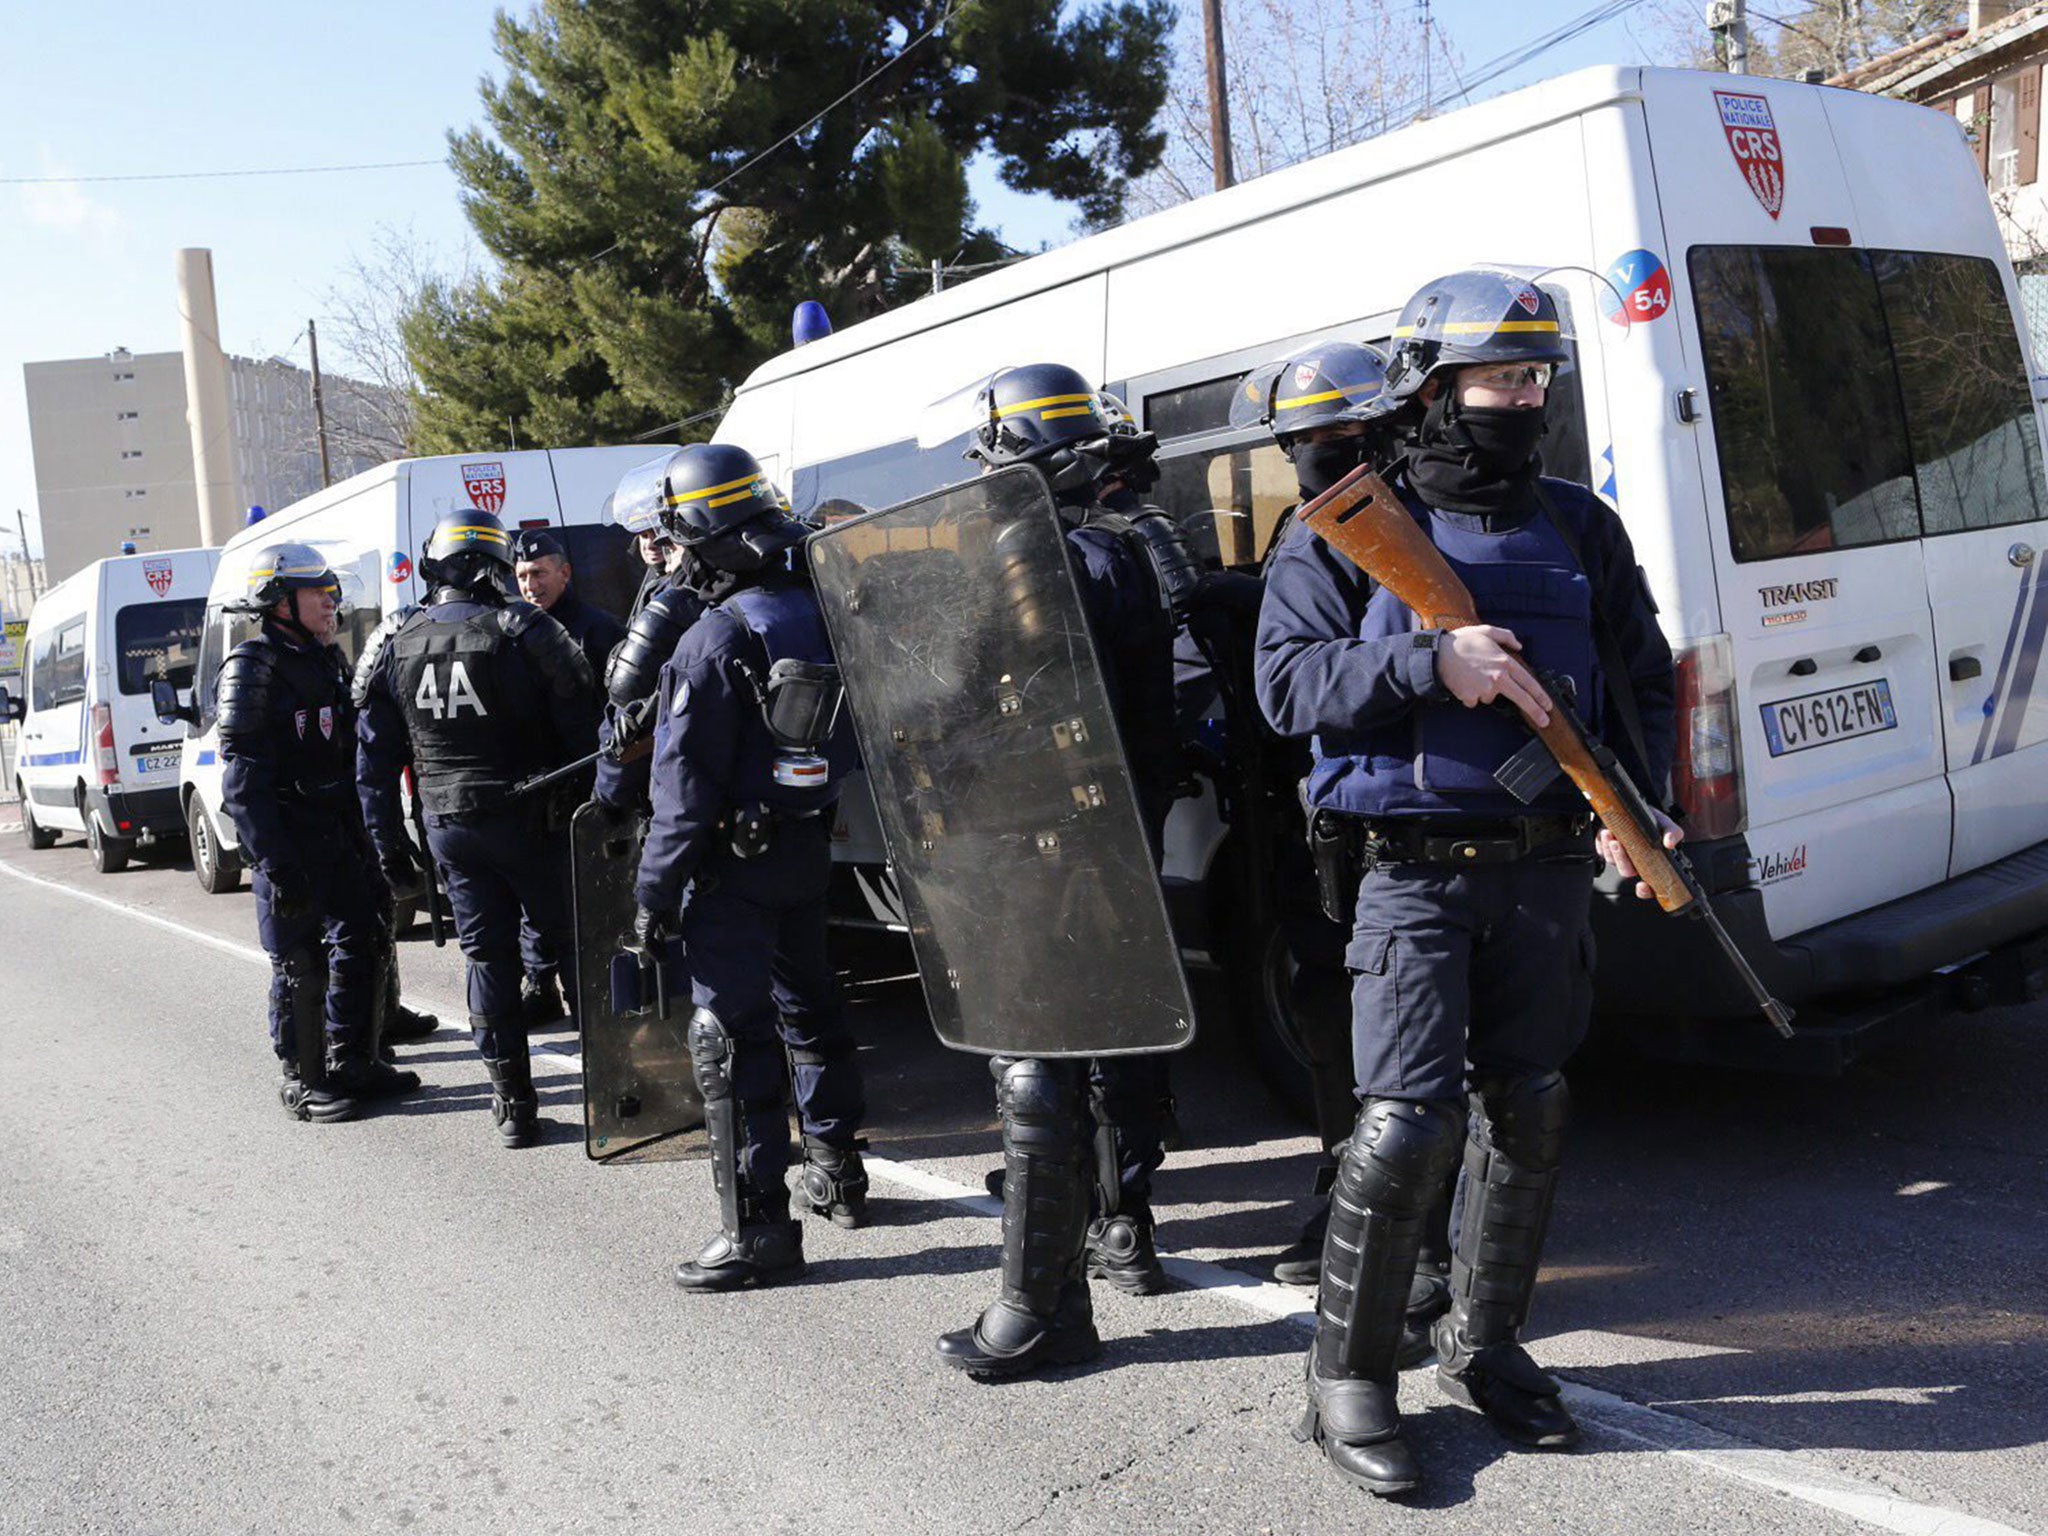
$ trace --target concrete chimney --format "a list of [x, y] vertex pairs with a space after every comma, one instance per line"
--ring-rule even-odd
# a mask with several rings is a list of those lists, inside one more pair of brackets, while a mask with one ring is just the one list
[[182, 327], [188, 425], [192, 445], [201, 545], [216, 546], [236, 528], [241, 496], [235, 473], [227, 359], [221, 346], [210, 249], [188, 248], [176, 252], [176, 274]]

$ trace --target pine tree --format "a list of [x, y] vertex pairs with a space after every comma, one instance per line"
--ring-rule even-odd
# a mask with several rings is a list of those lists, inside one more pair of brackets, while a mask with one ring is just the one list
[[467, 217], [499, 269], [485, 279], [430, 285], [404, 327], [421, 390], [418, 439], [423, 452], [501, 445], [614, 441], [717, 406], [754, 365], [784, 345], [793, 304], [817, 297], [842, 327], [922, 291], [903, 270], [1001, 255], [995, 236], [976, 225], [965, 166], [976, 153], [992, 153], [1005, 185], [1070, 201], [1091, 226], [1115, 220], [1129, 182], [1157, 163], [1164, 141], [1152, 123], [1164, 99], [1172, 0], [1109, 0], [1069, 13], [1053, 0], [546, 0], [524, 20], [500, 12], [495, 31], [503, 77], [481, 85], [487, 126], [450, 136]]

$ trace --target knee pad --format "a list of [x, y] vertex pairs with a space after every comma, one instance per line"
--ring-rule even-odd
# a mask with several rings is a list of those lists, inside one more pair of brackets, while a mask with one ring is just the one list
[[1338, 1185], [1352, 1191], [1367, 1208], [1402, 1217], [1420, 1217], [1431, 1207], [1455, 1166], [1464, 1129], [1462, 1107], [1452, 1102], [1372, 1098], [1363, 1105], [1350, 1139], [1340, 1149]]
[[1475, 1082], [1475, 1093], [1484, 1109], [1491, 1146], [1519, 1167], [1532, 1172], [1553, 1172], [1561, 1160], [1570, 1107], [1568, 1087], [1560, 1071], [1535, 1074], [1484, 1077]]
[[1003, 1120], [1006, 1146], [1030, 1154], [1064, 1156], [1079, 1151], [1080, 1101], [1074, 1064], [1040, 1059], [1023, 1059], [1010, 1062], [1003, 1074], [998, 1094]]
[[733, 1043], [730, 1034], [716, 1014], [707, 1008], [699, 1007], [693, 1013], [688, 1027], [687, 1041], [700, 1092], [706, 1101], [728, 1098], [732, 1095], [732, 1067]]

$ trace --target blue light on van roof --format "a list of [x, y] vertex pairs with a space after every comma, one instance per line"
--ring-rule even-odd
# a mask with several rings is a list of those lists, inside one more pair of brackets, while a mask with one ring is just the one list
[[833, 328], [828, 313], [818, 300], [804, 300], [795, 308], [792, 321], [792, 335], [795, 346], [800, 347], [830, 335]]
[[137, 544], [132, 540], [123, 540], [119, 547], [119, 553], [125, 556], [137, 554]]
[[264, 520], [267, 514], [265, 508], [260, 505], [252, 505], [247, 508], [244, 523], [245, 527], [252, 526]]

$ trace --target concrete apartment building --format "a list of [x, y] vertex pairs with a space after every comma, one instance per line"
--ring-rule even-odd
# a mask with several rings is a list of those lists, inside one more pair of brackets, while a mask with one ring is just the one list
[[[183, 353], [134, 354], [118, 348], [104, 357], [25, 364], [24, 373], [45, 561], [49, 582], [58, 581], [131, 541], [142, 551], [191, 547], [201, 541]], [[322, 485], [309, 372], [282, 361], [228, 357], [232, 459], [244, 504], [281, 508]], [[389, 423], [397, 416], [373, 387], [329, 376], [324, 380], [332, 473], [337, 481], [399, 454]]]

